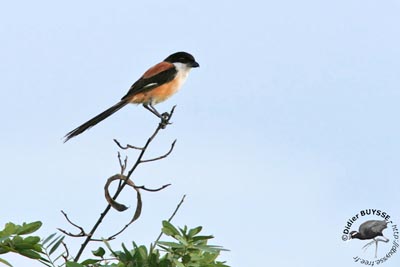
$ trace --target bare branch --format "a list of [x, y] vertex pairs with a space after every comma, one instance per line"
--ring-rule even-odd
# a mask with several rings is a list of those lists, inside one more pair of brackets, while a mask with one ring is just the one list
[[[161, 129], [165, 129], [167, 125], [172, 123], [169, 122], [174, 112], [176, 106], [173, 106], [170, 112], [166, 114], [158, 125], [158, 126], [153, 133], [146, 142], [143, 147], [139, 147], [128, 145], [124, 147], [118, 141], [114, 139], [114, 142], [122, 149], [126, 149], [130, 148], [140, 150], [140, 152], [135, 162], [125, 177], [122, 172], [119, 177], [123, 176], [126, 178], [122, 180], [120, 178], [120, 184], [112, 198], [109, 194], [109, 199], [112, 199], [102, 213], [88, 234], [86, 234], [86, 238], [82, 244], [77, 254], [74, 259], [75, 262], [77, 262], [85, 249], [89, 242], [97, 239], [92, 239], [92, 237], [104, 218], [112, 207], [110, 203], [117, 201], [115, 201], [123, 189], [126, 185], [132, 183], [134, 188], [137, 193], [137, 205], [135, 213], [132, 219], [122, 230], [115, 234], [110, 237], [111, 239], [121, 233], [132, 223], [139, 217], [141, 212], [142, 202], [139, 190], [141, 188], [136, 188], [130, 178], [133, 173], [140, 164], [145, 153], [148, 147], [157, 135]], [[120, 159], [121, 170], [123, 173], [126, 169], [126, 163], [122, 163]], [[169, 152], [161, 158], [168, 156]], [[170, 150], [172, 151], [175, 141]]]
[[64, 246], [65, 250], [65, 254], [66, 254], [65, 256], [63, 252], [62, 256], [66, 262], [67, 260], [68, 262], [69, 255], [69, 251], [67, 246], [62, 240], [61, 244]]
[[82, 232], [77, 234], [74, 234], [66, 231], [66, 230], [59, 228], [56, 229], [68, 236], [73, 237], [83, 237], [88, 236], [88, 235]]
[[171, 222], [172, 218], [173, 219], [177, 212], [179, 210], [185, 199], [186, 195], [183, 195], [183, 196], [181, 200], [178, 204], [176, 208], [173, 213], [168, 220], [168, 222]]
[[151, 192], [155, 192], [160, 191], [167, 187], [171, 185], [172, 184], [166, 184], [161, 187], [156, 189], [149, 189], [144, 186], [145, 185], [141, 186], [135, 186], [135, 188], [139, 189], [143, 189], [143, 190]]
[[79, 229], [80, 231], [81, 232], [77, 234], [73, 234], [69, 232], [60, 228], [57, 228], [58, 230], [67, 235], [73, 237], [80, 237], [87, 236], [87, 235], [82, 227], [76, 224], [71, 221], [66, 213], [62, 210], [61, 211], [61, 212], [64, 216], [67, 221], [73, 226]]
[[[171, 222], [172, 218], [173, 219], [177, 212], [179, 210], [185, 199], [186, 195], [183, 195], [182, 199], [181, 199], [171, 216], [169, 217], [168, 222]], [[159, 235], [155, 241], [154, 244], [154, 246], [152, 245], [151, 244], [150, 251], [152, 251], [160, 239], [163, 234], [162, 230]]]
[[117, 146], [120, 148], [124, 150], [131, 149], [143, 150], [145, 148], [138, 147], [128, 144], [125, 146], [123, 146], [115, 139], [112, 140], [117, 144]]
[[80, 230], [82, 231], [80, 232], [84, 232], [84, 231], [82, 227], [76, 224], [71, 221], [66, 213], [62, 210], [61, 211], [61, 212], [69, 223]]
[[126, 169], [127, 165], [127, 161], [128, 157], [126, 156], [123, 162], [122, 161], [120, 152], [118, 152], [118, 158], [121, 171], [120, 170], [121, 174], [122, 175], [123, 175]]
[[173, 150], [176, 142], [177, 140], [175, 139], [171, 145], [171, 146], [168, 152], [161, 156], [154, 158], [145, 160], [141, 160], [140, 163], [143, 163], [155, 161], [163, 159], [170, 155], [170, 154]]

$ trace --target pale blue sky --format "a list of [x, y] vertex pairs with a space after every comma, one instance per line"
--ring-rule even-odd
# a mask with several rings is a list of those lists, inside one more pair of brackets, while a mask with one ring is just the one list
[[[373, 248], [363, 254], [361, 241], [341, 242], [341, 231], [347, 220], [361, 209], [374, 208], [385, 210], [400, 224], [399, 137], [400, 2], [394, 0], [382, 1], [359, 0], [345, 1], [182, 1], [67, 1], [11, 1], [0, 3], [0, 111], [1, 129], [2, 207], [0, 211], [0, 223], [42, 220], [44, 224], [41, 235], [51, 234], [58, 227], [70, 229], [59, 211], [64, 210], [77, 222], [89, 229], [104, 207], [103, 188], [105, 179], [119, 171], [113, 138], [139, 146], [153, 130], [157, 119], [141, 107], [129, 106], [89, 131], [65, 144], [61, 140], [66, 133], [119, 100], [144, 70], [176, 51], [184, 50], [193, 54], [202, 67], [192, 71], [181, 92], [157, 108], [163, 111], [177, 104], [172, 126], [162, 133], [151, 150], [152, 155], [163, 153], [174, 139], [178, 139], [176, 149], [167, 160], [143, 166], [137, 173], [135, 182], [153, 187], [172, 182], [171, 187], [157, 194], [144, 193], [143, 217], [111, 245], [117, 248], [121, 242], [148, 244], [157, 237], [161, 221], [170, 215], [183, 194], [187, 194], [187, 200], [174, 220], [175, 224], [192, 226], [203, 225], [206, 233], [216, 235], [214, 242], [232, 250], [221, 256], [232, 266], [297, 266], [302, 267], [359, 266], [351, 261], [352, 255], [372, 256]], [[131, 215], [112, 212], [98, 231], [105, 236], [124, 225]], [[400, 257], [398, 253], [383, 266], [399, 266]], [[15, 266], [28, 266], [27, 260], [11, 257]], [[80, 240], [69, 240], [74, 255]], [[122, 199], [129, 202], [135, 198], [126, 192]], [[380, 244], [380, 253], [388, 248], [389, 244]]]

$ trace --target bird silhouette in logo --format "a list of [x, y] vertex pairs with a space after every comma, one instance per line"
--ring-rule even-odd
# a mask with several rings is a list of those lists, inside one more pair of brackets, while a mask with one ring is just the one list
[[365, 251], [371, 244], [375, 243], [376, 246], [375, 251], [375, 258], [377, 257], [378, 243], [379, 242], [386, 242], [386, 243], [390, 240], [384, 236], [383, 235], [383, 230], [387, 228], [387, 226], [388, 222], [384, 220], [368, 220], [360, 225], [358, 231], [351, 231], [350, 234], [350, 239], [354, 239], [367, 240], [373, 239], [373, 240], [362, 247]]

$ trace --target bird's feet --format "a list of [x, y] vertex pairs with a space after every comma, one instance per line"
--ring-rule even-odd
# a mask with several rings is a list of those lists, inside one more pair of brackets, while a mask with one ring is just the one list
[[160, 115], [157, 116], [161, 119], [160, 126], [161, 129], [165, 129], [167, 125], [173, 124], [170, 121], [170, 120], [174, 112], [176, 106], [173, 106], [173, 107], [170, 112], [165, 112]]
[[363, 248], [365, 252], [366, 251], [368, 247], [374, 243], [375, 243], [375, 240], [374, 240], [370, 242], [369, 242], [362, 247], [362, 250]]
[[162, 129], [165, 129], [167, 125], [171, 124], [173, 123], [169, 122], [169, 120], [171, 116], [168, 112], [163, 112], [165, 113], [161, 114], [161, 120], [160, 124]]

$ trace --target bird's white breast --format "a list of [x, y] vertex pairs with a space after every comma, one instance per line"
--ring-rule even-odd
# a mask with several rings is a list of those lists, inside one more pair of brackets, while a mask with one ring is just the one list
[[191, 69], [191, 67], [188, 67], [186, 64], [182, 63], [173, 63], [175, 67], [177, 70], [177, 78], [176, 76], [177, 82], [177, 86], [176, 90], [178, 90], [183, 84], [187, 78], [188, 75]]

